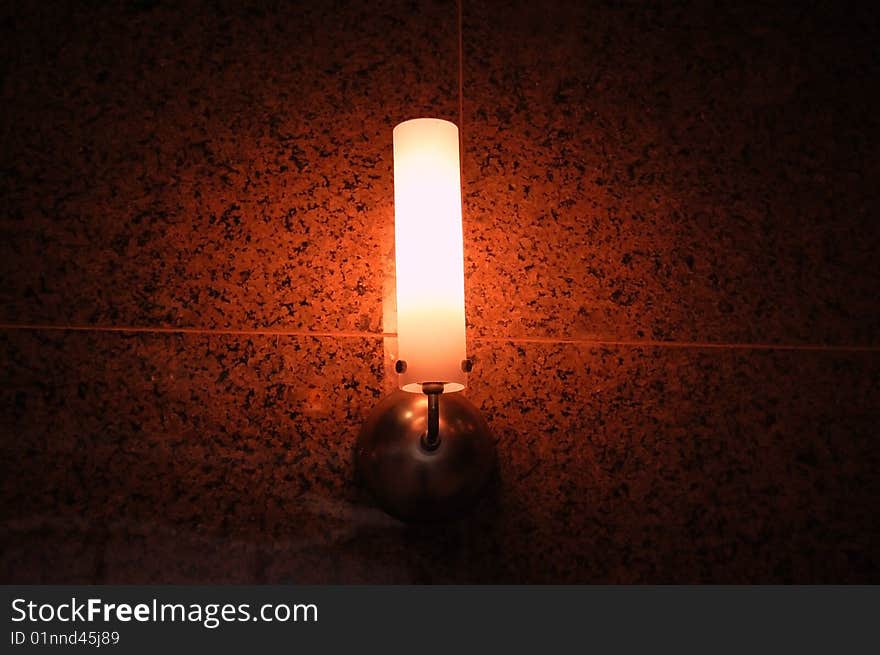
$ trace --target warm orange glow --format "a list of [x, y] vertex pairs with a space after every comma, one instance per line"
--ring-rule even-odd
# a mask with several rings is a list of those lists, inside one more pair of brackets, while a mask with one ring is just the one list
[[393, 133], [398, 354], [407, 364], [407, 370], [399, 376], [400, 388], [418, 393], [423, 382], [445, 382], [445, 391], [458, 391], [466, 386], [466, 375], [461, 369], [461, 362], [466, 357], [461, 199], [458, 128], [452, 122], [422, 117], [396, 125]]

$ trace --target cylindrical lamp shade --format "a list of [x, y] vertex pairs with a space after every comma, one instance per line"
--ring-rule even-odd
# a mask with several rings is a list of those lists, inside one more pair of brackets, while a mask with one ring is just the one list
[[463, 248], [458, 127], [451, 122], [429, 118], [419, 118], [400, 123], [393, 130], [398, 359], [406, 361], [406, 369], [399, 376], [399, 387], [405, 391], [422, 392], [422, 383], [443, 382], [445, 392], [458, 391], [466, 387], [466, 375], [461, 366], [466, 356], [464, 298]]

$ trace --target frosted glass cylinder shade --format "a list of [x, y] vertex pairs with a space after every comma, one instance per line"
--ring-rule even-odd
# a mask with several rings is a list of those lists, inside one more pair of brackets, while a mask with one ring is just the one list
[[396, 271], [398, 358], [406, 362], [406, 370], [399, 375], [399, 387], [405, 391], [421, 392], [423, 382], [443, 382], [445, 392], [462, 390], [466, 385], [466, 376], [460, 365], [466, 357], [462, 220], [458, 128], [453, 123], [439, 119], [419, 118], [400, 123], [393, 130]]

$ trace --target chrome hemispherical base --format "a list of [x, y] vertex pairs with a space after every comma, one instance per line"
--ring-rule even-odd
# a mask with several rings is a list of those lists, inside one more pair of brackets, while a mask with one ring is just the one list
[[426, 448], [423, 438], [427, 430], [428, 399], [425, 394], [397, 391], [382, 399], [363, 425], [356, 444], [355, 461], [361, 478], [380, 506], [389, 514], [405, 521], [427, 521], [447, 519], [463, 513], [475, 503], [492, 474], [495, 464], [494, 444], [489, 428], [478, 409], [460, 393], [444, 393], [439, 396], [439, 446], [433, 449]]

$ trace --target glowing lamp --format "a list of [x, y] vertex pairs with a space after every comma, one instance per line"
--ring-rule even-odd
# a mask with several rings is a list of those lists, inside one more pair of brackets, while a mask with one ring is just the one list
[[458, 128], [452, 122], [422, 117], [399, 124], [393, 131], [397, 324], [399, 358], [407, 363], [399, 375], [399, 387], [405, 391], [420, 392], [424, 383], [443, 383], [445, 392], [460, 391], [466, 387], [466, 371], [462, 370], [462, 362], [466, 359], [462, 226]]
[[463, 396], [472, 362], [466, 356], [462, 214], [458, 128], [452, 122], [431, 118], [418, 118], [396, 125], [393, 134], [398, 358], [396, 365], [399, 390], [381, 401], [361, 428], [355, 453], [358, 472], [381, 506], [391, 514], [405, 520], [430, 520], [450, 517], [472, 506], [489, 478], [494, 465], [494, 448], [489, 428], [476, 407]]

